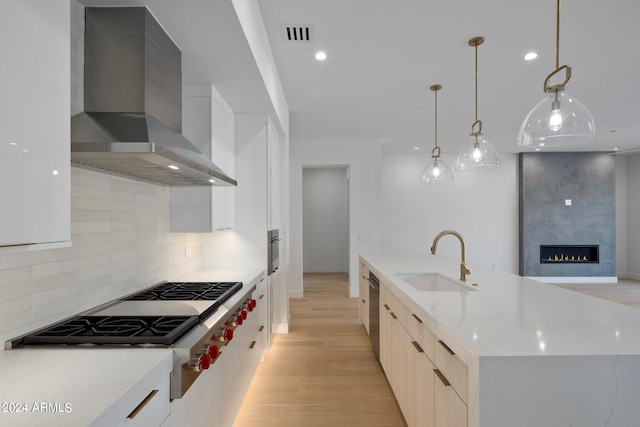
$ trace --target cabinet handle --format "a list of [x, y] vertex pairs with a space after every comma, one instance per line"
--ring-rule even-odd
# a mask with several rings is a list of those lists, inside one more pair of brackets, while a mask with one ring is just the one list
[[366, 300], [364, 299], [362, 299], [362, 303], [366, 304]]
[[455, 354], [442, 340], [438, 340], [438, 343], [444, 347], [451, 356], [455, 355]]
[[416, 341], [411, 341], [411, 342], [415, 348], [419, 353], [424, 353], [423, 349], [422, 349]]
[[265, 295], [263, 294], [262, 295], [261, 294], [259, 298], [260, 300], [264, 298]]
[[254, 339], [254, 342], [253, 340], [249, 347], [249, 349], [253, 349], [256, 343], [257, 343]]
[[390, 312], [390, 314], [392, 318], [397, 320], [397, 316], [394, 314], [396, 313]]
[[389, 311], [390, 311], [390, 307], [386, 304], [383, 304], [384, 308]]
[[264, 325], [262, 325], [261, 327], [260, 325], [259, 332], [260, 332], [264, 330]]
[[440, 371], [438, 368], [434, 369], [433, 370], [436, 375], [441, 381], [445, 387], [448, 386], [450, 386], [450, 384], [446, 378]]
[[412, 315], [419, 323], [423, 323], [423, 322], [417, 315], [412, 313]]
[[127, 417], [129, 419], [134, 419], [144, 408], [159, 391], [160, 390], [154, 389], [145, 398]]

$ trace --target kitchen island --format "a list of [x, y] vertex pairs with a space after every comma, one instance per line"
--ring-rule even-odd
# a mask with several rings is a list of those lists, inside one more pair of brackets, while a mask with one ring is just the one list
[[[434, 368], [435, 376], [415, 380], [416, 388], [433, 380], [431, 395], [443, 384], [456, 401], [451, 404], [463, 414], [453, 424], [449, 414], [439, 415], [444, 397], [435, 397], [436, 427], [443, 419], [451, 425], [467, 425], [472, 427], [555, 426], [635, 426], [640, 418], [640, 310], [510, 274], [469, 264], [470, 273], [459, 289], [446, 289], [444, 285], [427, 290], [409, 281], [427, 273], [438, 273], [459, 283], [460, 260], [436, 255], [363, 255], [360, 260], [362, 281], [369, 271], [380, 280], [380, 360], [388, 376], [402, 378], [403, 363], [397, 361], [403, 344], [395, 336], [404, 334], [432, 368], [424, 371], [427, 376]], [[402, 381], [389, 378], [403, 412], [419, 411], [424, 402], [402, 403], [422, 395], [414, 390], [402, 391]], [[405, 328], [400, 329], [385, 320], [386, 311]], [[404, 413], [410, 426], [416, 415]], [[411, 359], [404, 362], [411, 367]]]

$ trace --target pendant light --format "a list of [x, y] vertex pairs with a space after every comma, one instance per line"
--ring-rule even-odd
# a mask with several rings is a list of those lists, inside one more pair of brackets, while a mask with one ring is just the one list
[[475, 48], [475, 121], [472, 125], [471, 130], [471, 144], [468, 144], [465, 149], [458, 154], [456, 162], [456, 170], [463, 171], [472, 171], [484, 169], [496, 168], [500, 166], [500, 162], [497, 152], [491, 143], [483, 137], [482, 121], [478, 119], [478, 46], [484, 42], [484, 37], [475, 37], [468, 41], [470, 46]]
[[431, 156], [433, 160], [425, 167], [422, 173], [421, 180], [422, 183], [428, 183], [453, 182], [453, 174], [451, 169], [444, 161], [440, 159], [441, 150], [438, 145], [437, 134], [437, 91], [441, 89], [441, 85], [437, 84], [430, 87], [430, 88], [435, 94], [435, 145]]
[[[571, 77], [571, 67], [564, 65], [560, 66], [559, 57], [560, 2], [557, 0], [556, 39], [556, 69], [545, 78], [544, 85], [544, 92], [549, 95], [535, 106], [524, 120], [520, 128], [517, 138], [518, 145], [528, 147], [551, 147], [568, 145], [587, 142], [595, 138], [595, 126], [593, 117], [586, 107], [576, 99], [568, 96], [565, 92], [565, 88]], [[564, 82], [553, 85], [550, 84], [550, 80], [562, 71], [565, 72]]]

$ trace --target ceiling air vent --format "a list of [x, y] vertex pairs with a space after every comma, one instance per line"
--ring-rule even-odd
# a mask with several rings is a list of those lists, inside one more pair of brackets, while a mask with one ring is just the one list
[[301, 25], [285, 24], [281, 26], [283, 36], [285, 41], [298, 42], [309, 42], [313, 40], [313, 29], [311, 25]]

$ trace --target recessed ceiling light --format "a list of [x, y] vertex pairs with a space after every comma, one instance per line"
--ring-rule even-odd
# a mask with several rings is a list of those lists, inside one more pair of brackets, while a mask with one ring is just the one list
[[418, 146], [414, 146], [413, 149], [415, 150], [419, 150], [422, 148]]
[[538, 57], [537, 53], [533, 52], [528, 52], [524, 57], [525, 60], [530, 61]]
[[325, 60], [327, 58], [327, 54], [326, 53], [322, 51], [318, 51], [315, 55], [315, 59], [321, 61]]
[[168, 168], [175, 170], [177, 170], [180, 168], [174, 165], [168, 165]]
[[209, 179], [208, 182], [213, 183], [217, 182], [213, 179]]

